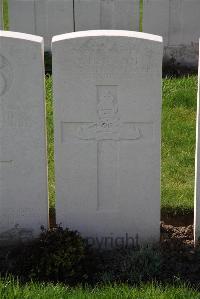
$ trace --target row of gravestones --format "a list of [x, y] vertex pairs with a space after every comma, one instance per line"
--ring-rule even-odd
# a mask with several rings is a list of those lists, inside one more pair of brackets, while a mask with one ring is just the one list
[[[87, 31], [57, 36], [53, 38], [52, 50], [53, 68], [56, 186], [56, 210], [57, 222], [72, 229], [76, 229], [93, 244], [100, 246], [117, 245], [121, 242], [151, 241], [159, 239], [160, 221], [160, 124], [161, 102], [162, 52], [163, 45], [161, 37], [141, 33], [125, 31]], [[38, 235], [41, 225], [48, 228], [48, 202], [45, 115], [44, 69], [42, 52], [43, 42], [41, 37], [5, 31], [0, 31], [0, 241], [6, 243], [10, 240], [31, 238]]]
[[[100, 246], [116, 245], [120, 243], [159, 240], [160, 202], [160, 134], [162, 62], [163, 43], [161, 37], [142, 33], [126, 31], [103, 31], [99, 30], [65, 34], [54, 37], [52, 44], [54, 104], [56, 184], [56, 209], [57, 223], [79, 231], [93, 244]], [[31, 238], [38, 235], [41, 225], [48, 228], [48, 203], [45, 104], [43, 50], [43, 41], [41, 37], [19, 33], [0, 31], [0, 241], [7, 243], [11, 240]], [[195, 236], [200, 236], [200, 164], [200, 152], [198, 148], [199, 120], [197, 119], [196, 191], [195, 200]]]
[[[140, 25], [140, 0], [25, 0], [8, 0], [9, 6], [10, 26], [10, 30], [43, 36], [45, 43], [45, 50], [50, 52], [51, 46], [51, 40], [52, 36], [69, 32], [87, 30], [106, 29], [129, 30], [139, 31]], [[146, 32], [160, 35], [164, 37], [164, 63], [171, 66], [197, 68], [198, 62], [198, 39], [200, 35], [199, 16], [200, 4], [200, 0], [143, 0], [143, 31]], [[0, 0], [0, 11], [1, 7], [3, 0]], [[2, 22], [0, 13], [0, 29]]]

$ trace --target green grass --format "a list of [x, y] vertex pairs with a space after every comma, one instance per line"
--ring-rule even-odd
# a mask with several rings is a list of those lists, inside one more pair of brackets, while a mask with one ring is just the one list
[[7, 0], [3, 0], [3, 10], [4, 24], [4, 30], [8, 30], [9, 28], [8, 12], [8, 4]]
[[197, 77], [195, 76], [181, 78], [167, 79], [163, 79], [163, 100], [162, 123], [162, 183], [161, 187], [162, 191], [162, 209], [176, 213], [184, 214], [192, 211], [193, 207], [194, 177], [195, 141], [195, 129], [197, 86]]
[[139, 26], [139, 31], [142, 32], [143, 32], [143, 0], [140, 0], [140, 11]]
[[52, 77], [50, 76], [46, 76], [46, 109], [47, 129], [47, 137], [48, 143], [47, 141], [48, 161], [48, 174], [49, 196], [50, 208], [54, 208], [55, 206], [55, 185], [54, 164], [54, 137], [53, 116], [53, 102], [52, 81]]
[[172, 286], [164, 286], [153, 284], [142, 285], [139, 287], [129, 287], [126, 285], [120, 285], [108, 286], [92, 288], [86, 287], [88, 288], [79, 287], [73, 288], [69, 288], [63, 285], [43, 284], [30, 283], [22, 286], [17, 282], [11, 279], [4, 281], [0, 281], [0, 298], [3, 299], [50, 299], [48, 298], [55, 299], [96, 299], [100, 298], [111, 299], [177, 299], [200, 299], [200, 293], [191, 288], [187, 287], [186, 285]]

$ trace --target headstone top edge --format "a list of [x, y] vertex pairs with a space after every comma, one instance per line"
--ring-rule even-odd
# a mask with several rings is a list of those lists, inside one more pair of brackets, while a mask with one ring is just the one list
[[141, 32], [134, 31], [120, 30], [89, 30], [87, 31], [83, 31], [68, 33], [54, 36], [52, 39], [52, 44], [56, 43], [57, 42], [69, 39], [72, 39], [84, 37], [131, 37], [141, 39], [163, 43], [163, 39], [161, 36], [155, 35], [150, 34]]
[[12, 31], [8, 31], [0, 30], [0, 38], [2, 37], [6, 37], [10, 38], [17, 39], [25, 40], [37, 43], [43, 44], [43, 37], [29, 34], [17, 32]]

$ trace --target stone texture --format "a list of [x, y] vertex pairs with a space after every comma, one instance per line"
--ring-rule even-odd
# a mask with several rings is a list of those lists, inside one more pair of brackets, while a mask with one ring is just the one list
[[45, 51], [51, 51], [51, 42], [52, 36], [63, 33], [70, 32], [74, 31], [73, 6], [73, 0], [14, 0], [9, 0], [10, 22], [10, 30], [19, 32], [23, 32], [36, 35], [43, 36], [45, 45]]
[[45, 127], [44, 81], [43, 51], [43, 38], [24, 34], [2, 31], [0, 31], [0, 243], [21, 239], [31, 238], [39, 234], [41, 225], [48, 227], [48, 204], [47, 181], [46, 144]]
[[[194, 202], [194, 240], [196, 245], [200, 236], [200, 143], [199, 145], [200, 137], [200, 59], [199, 61], [198, 81], [198, 86], [197, 105], [197, 109], [196, 128], [196, 146], [195, 165], [195, 183]], [[200, 40], [199, 42], [199, 51], [200, 49]]]
[[55, 154], [57, 198], [56, 202], [57, 222], [72, 229], [78, 229], [94, 246], [116, 246], [128, 237], [133, 238], [136, 243], [137, 234], [140, 242], [158, 240], [160, 228], [160, 127], [161, 101], [162, 53], [162, 37], [135, 32], [121, 31], [103, 31], [99, 30], [62, 35], [53, 38], [53, 68], [54, 90], [55, 120]]
[[130, 30], [134, 30], [139, 31], [139, 19], [140, 15], [139, 13], [140, 5], [139, 0], [74, 0], [75, 14], [75, 31], [91, 30], [102, 29], [109, 29]]
[[165, 48], [164, 53], [164, 63], [170, 64], [175, 66], [180, 66], [192, 68], [197, 68], [198, 64], [198, 41], [200, 34], [199, 18], [200, 4], [199, 0], [151, 0], [144, 0], [143, 15], [143, 31], [146, 32], [163, 36]]

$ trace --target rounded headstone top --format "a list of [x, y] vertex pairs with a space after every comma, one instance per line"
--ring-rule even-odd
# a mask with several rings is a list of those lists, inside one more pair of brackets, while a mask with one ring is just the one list
[[71, 39], [85, 37], [96, 37], [100, 36], [121, 37], [131, 37], [140, 39], [144, 39], [148, 40], [162, 43], [163, 42], [163, 38], [161, 36], [145, 33], [133, 31], [119, 30], [90, 30], [88, 31], [81, 31], [77, 32], [69, 33], [58, 35], [53, 37], [52, 41], [53, 43], [68, 39]]
[[38, 36], [29, 34], [21, 33], [17, 32], [7, 31], [0, 30], [0, 37], [6, 37], [10, 38], [17, 39], [25, 40], [39, 43], [43, 43], [43, 37]]

